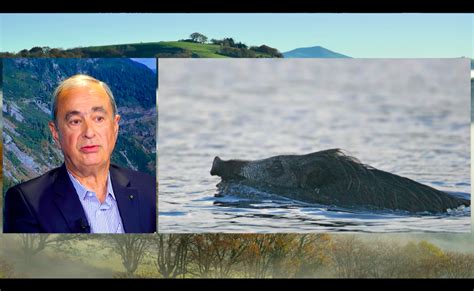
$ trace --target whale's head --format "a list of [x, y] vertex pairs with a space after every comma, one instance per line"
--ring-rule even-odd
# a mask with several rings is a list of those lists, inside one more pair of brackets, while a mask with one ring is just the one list
[[214, 159], [210, 173], [213, 176], [221, 176], [218, 174], [222, 172], [221, 166], [223, 162], [221, 158], [217, 156]]
[[233, 160], [223, 161], [220, 157], [216, 156], [214, 159], [210, 173], [213, 176], [218, 176], [225, 180], [240, 180], [243, 178], [241, 173], [242, 167], [248, 162], [240, 160]]

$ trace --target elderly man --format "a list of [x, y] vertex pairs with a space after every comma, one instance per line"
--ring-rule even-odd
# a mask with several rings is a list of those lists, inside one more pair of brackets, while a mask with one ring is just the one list
[[75, 75], [63, 81], [54, 92], [51, 121], [49, 127], [55, 142], [62, 150], [64, 157], [64, 164], [60, 167], [52, 170], [39, 177], [15, 186], [7, 191], [5, 199], [5, 211], [4, 232], [15, 233], [151, 233], [156, 231], [156, 178], [145, 174], [111, 165], [110, 160], [118, 135], [120, 117], [117, 113], [116, 103], [110, 89], [105, 83], [86, 75]]

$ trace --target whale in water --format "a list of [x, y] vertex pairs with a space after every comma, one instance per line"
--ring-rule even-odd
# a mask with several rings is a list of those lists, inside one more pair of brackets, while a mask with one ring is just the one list
[[330, 149], [303, 155], [281, 155], [255, 161], [237, 160], [231, 160], [225, 161], [216, 156], [214, 159], [210, 174], [220, 176], [222, 181], [240, 183], [278, 195], [305, 202], [353, 208], [360, 207], [366, 209], [383, 210], [381, 209], [401, 210], [415, 213], [420, 212], [440, 213], [463, 205], [470, 206], [470, 200], [457, 197], [405, 177], [380, 170], [364, 164], [355, 158], [345, 154], [339, 149]]

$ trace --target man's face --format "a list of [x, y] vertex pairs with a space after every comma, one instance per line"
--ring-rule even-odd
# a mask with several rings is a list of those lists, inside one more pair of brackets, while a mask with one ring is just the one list
[[77, 87], [65, 90], [58, 96], [57, 105], [57, 129], [52, 121], [49, 125], [54, 139], [60, 146], [63, 152], [66, 164], [70, 170], [82, 172], [83, 173], [109, 165], [112, 152], [114, 148], [118, 133], [120, 116], [118, 115], [113, 116], [112, 106], [106, 91], [98, 84], [88, 82], [86, 86]]

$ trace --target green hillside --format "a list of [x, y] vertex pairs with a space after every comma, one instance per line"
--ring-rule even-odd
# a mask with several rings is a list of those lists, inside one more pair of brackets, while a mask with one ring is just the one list
[[159, 42], [158, 44], [162, 46], [163, 49], [168, 49], [179, 48], [190, 51], [194, 54], [201, 58], [224, 58], [228, 57], [217, 53], [220, 48], [218, 45], [206, 44], [195, 43], [179, 41], [172, 41], [170, 42]]
[[248, 47], [243, 43], [225, 42], [220, 44], [202, 43], [185, 40], [179, 41], [165, 41], [146, 43], [119, 44], [100, 46], [81, 47], [63, 50], [65, 49], [45, 47], [34, 47], [30, 49], [24, 49], [17, 53], [0, 52], [0, 57], [41, 57], [72, 58], [125, 57], [130, 58], [226, 58], [230, 57], [237, 58], [279, 58], [284, 56], [277, 50], [265, 45]]
[[66, 50], [66, 52], [81, 52], [92, 57], [107, 54], [107, 56], [121, 56], [125, 55], [128, 57], [187, 57], [208, 58], [222, 58], [227, 57], [217, 53], [219, 50], [219, 46], [210, 44], [204, 44], [179, 41], [172, 41], [168, 42], [162, 41], [163, 42], [143, 43], [138, 43], [114, 45], [87, 47], [77, 49]]

